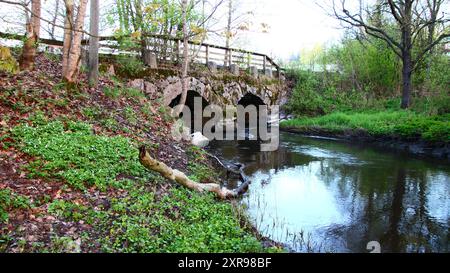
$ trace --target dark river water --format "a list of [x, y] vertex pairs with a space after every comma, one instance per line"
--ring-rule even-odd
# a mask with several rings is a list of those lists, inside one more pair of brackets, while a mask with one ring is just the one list
[[288, 133], [281, 133], [280, 149], [276, 152], [260, 152], [258, 142], [212, 142], [209, 149], [225, 162], [243, 163], [246, 167], [245, 172], [252, 182], [250, 189], [242, 201], [251, 219], [261, 234], [285, 245], [288, 249], [298, 252], [367, 252], [369, 241], [380, 245], [382, 252], [449, 252], [450, 202], [450, 162], [441, 160], [421, 159], [408, 154], [401, 154], [372, 147], [331, 140], [307, 138]]

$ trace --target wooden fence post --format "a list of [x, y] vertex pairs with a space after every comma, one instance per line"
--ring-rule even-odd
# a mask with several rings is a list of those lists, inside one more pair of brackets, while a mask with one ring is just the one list
[[263, 59], [263, 71], [266, 71], [266, 57], [264, 54]]

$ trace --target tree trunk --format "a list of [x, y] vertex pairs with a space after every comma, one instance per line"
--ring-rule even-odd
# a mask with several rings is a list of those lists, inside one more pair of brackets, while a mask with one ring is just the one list
[[32, 10], [31, 19], [27, 20], [26, 28], [27, 34], [27, 38], [25, 42], [24, 41], [23, 51], [22, 55], [20, 59], [20, 68], [23, 70], [33, 70], [35, 65], [35, 58], [37, 50], [37, 44], [40, 32], [41, 3], [41, 0], [32, 0]]
[[412, 69], [411, 52], [407, 52], [403, 54], [403, 58], [402, 79], [402, 97], [401, 108], [403, 109], [407, 109], [410, 105], [410, 100], [412, 85]]
[[99, 36], [98, 38], [99, 32], [99, 0], [91, 0], [90, 13], [90, 32], [91, 36], [89, 42], [89, 84], [92, 86], [97, 86], [99, 78]]
[[[79, 4], [76, 18], [75, 25], [71, 24], [70, 31], [70, 41], [67, 41], [68, 45], [68, 55], [63, 56], [67, 58], [66, 62], [63, 61], [63, 72], [63, 78], [66, 82], [71, 83], [75, 82], [79, 69], [81, 57], [81, 46], [82, 34], [84, 19], [86, 12], [87, 0], [81, 0]], [[72, 2], [74, 1], [68, 0], [67, 2]], [[66, 41], [64, 41], [65, 46], [66, 48]], [[72, 12], [73, 10], [73, 3], [72, 5]], [[72, 19], [68, 22], [73, 21]], [[66, 69], [64, 69], [65, 64]], [[69, 15], [69, 12], [66, 14]]]
[[413, 68], [412, 57], [412, 46], [413, 48], [412, 39], [412, 31], [411, 27], [412, 17], [412, 0], [406, 0], [404, 5], [404, 15], [403, 19], [401, 32], [402, 52], [402, 60], [403, 64], [402, 71], [402, 96], [401, 109], [407, 109], [410, 105], [410, 99], [412, 84], [412, 76], [411, 78]]
[[[232, 33], [231, 33], [233, 10], [233, 0], [228, 0], [228, 16], [227, 21], [226, 36], [225, 47], [228, 49], [230, 47], [231, 41], [231, 37]], [[229, 60], [231, 60], [231, 54], [228, 53], [231, 51], [227, 50], [225, 54], [224, 66], [228, 66], [229, 64]]]
[[187, 0], [182, 0], [182, 18], [183, 24], [182, 28], [183, 34], [183, 47], [182, 80], [182, 92], [180, 101], [174, 113], [174, 116], [179, 116], [186, 102], [188, 89], [188, 80], [189, 58], [189, 46], [188, 39], [187, 16]]
[[237, 198], [248, 190], [249, 181], [242, 184], [238, 189], [234, 190], [230, 190], [226, 188], [222, 188], [219, 184], [212, 184], [214, 183], [206, 184], [198, 183], [188, 178], [183, 172], [173, 169], [169, 167], [164, 163], [157, 160], [149, 154], [145, 147], [141, 147], [140, 150], [139, 158], [142, 165], [149, 170], [157, 172], [167, 179], [178, 183], [188, 188], [196, 191], [201, 193], [206, 192], [212, 192], [216, 194], [218, 198], [223, 199]]
[[65, 16], [64, 29], [63, 46], [62, 71], [62, 75], [66, 75], [68, 68], [68, 66], [69, 54], [72, 42], [72, 28], [73, 24], [74, 8], [74, 4], [73, 0], [65, 0], [65, 11], [66, 9]]

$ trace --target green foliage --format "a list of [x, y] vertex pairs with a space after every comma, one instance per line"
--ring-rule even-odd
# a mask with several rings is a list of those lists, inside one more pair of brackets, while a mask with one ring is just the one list
[[[65, 221], [72, 222], [84, 221], [95, 229], [84, 240], [93, 244], [95, 239], [102, 246], [102, 250], [108, 252], [259, 252], [264, 250], [256, 238], [240, 227], [240, 218], [234, 214], [234, 210], [231, 204], [218, 202], [210, 195], [195, 193], [185, 189], [173, 189], [163, 196], [158, 196], [147, 187], [148, 181], [159, 182], [161, 178], [145, 170], [138, 161], [138, 152], [128, 139], [121, 137], [106, 137], [93, 135], [90, 126], [84, 123], [74, 122], [49, 121], [39, 113], [33, 117], [32, 125], [24, 124], [13, 128], [13, 135], [20, 149], [27, 154], [37, 157], [34, 165], [30, 164], [29, 169], [35, 169], [35, 173], [43, 173], [48, 177], [53, 177], [62, 179], [75, 188], [83, 189], [94, 185], [101, 189], [109, 187], [119, 187], [123, 190], [120, 197], [110, 199], [107, 207], [100, 205], [95, 208], [90, 204], [80, 204], [65, 200], [56, 200], [48, 205], [48, 212]], [[55, 237], [51, 244], [51, 248], [44, 251], [61, 251], [69, 249], [75, 251], [72, 239], [68, 237]], [[9, 193], [5, 195], [8, 199], [4, 198], [2, 192], [2, 209], [10, 206], [11, 202]], [[203, 159], [202, 151], [194, 148], [191, 157]], [[135, 179], [116, 181], [119, 173]], [[202, 169], [201, 164], [197, 163], [196, 168]]]
[[15, 209], [26, 209], [31, 207], [31, 203], [29, 199], [27, 197], [15, 194], [11, 190], [7, 189], [0, 189], [0, 223], [2, 223], [7, 222], [9, 217], [8, 215], [8, 211]]
[[144, 93], [140, 90], [135, 88], [123, 88], [122, 91], [122, 96], [123, 96], [130, 99], [134, 99], [139, 100], [137, 99], [145, 98], [146, 97]]
[[144, 178], [148, 177], [147, 173], [138, 162], [138, 151], [131, 143], [129, 139], [122, 137], [106, 137], [94, 135], [90, 126], [83, 123], [69, 121], [65, 124], [60, 121], [53, 121], [46, 124], [35, 124], [31, 126], [26, 124], [18, 126], [13, 129], [13, 135], [19, 144], [19, 148], [26, 153], [44, 160], [28, 166], [32, 173], [64, 179], [70, 185], [79, 189], [84, 189], [88, 186], [95, 186], [101, 189], [117, 184], [116, 175], [125, 174]]
[[338, 112], [314, 118], [303, 118], [286, 121], [281, 124], [282, 127], [291, 127], [303, 129], [306, 131], [313, 129], [318, 129], [336, 133], [341, 133], [347, 130], [362, 130], [374, 136], [400, 136], [404, 138], [410, 138], [415, 139], [420, 138], [430, 141], [437, 141], [450, 142], [450, 120], [442, 120], [437, 116], [433, 117], [429, 117], [409, 111], [384, 111], [382, 112], [352, 113], [346, 113]]
[[[106, 21], [116, 29], [115, 35], [123, 40], [119, 43], [123, 46], [133, 47], [131, 45], [139, 45], [139, 39], [143, 33], [156, 33], [166, 35], [176, 36], [182, 21], [182, 17], [181, 2], [174, 0], [147, 0], [141, 1], [119, 0], [116, 5], [113, 5]], [[206, 20], [205, 15], [201, 14], [198, 9], [192, 7], [197, 3], [189, 2], [189, 6], [187, 10], [187, 21], [190, 28], [190, 32], [194, 34], [201, 32], [196, 26], [202, 26], [202, 23]], [[123, 39], [129, 35], [135, 39]]]
[[133, 88], [123, 88], [119, 86], [116, 86], [112, 87], [106, 87], [103, 89], [104, 95], [112, 99], [117, 99], [121, 97], [123, 97], [129, 99], [134, 99], [134, 101], [138, 101], [140, 99], [145, 98], [145, 94], [140, 90]]
[[218, 178], [218, 173], [209, 167], [203, 164], [201, 164], [194, 162], [189, 162], [188, 169], [191, 174], [189, 178], [195, 181], [204, 183], [209, 182], [214, 182], [219, 181]]
[[[311, 116], [331, 113], [335, 111], [360, 110], [374, 108], [382, 110], [389, 109], [381, 107], [384, 102], [395, 97], [400, 99], [402, 65], [400, 59], [383, 41], [369, 37], [368, 40], [359, 40], [352, 38], [345, 38], [341, 44], [327, 49], [317, 48], [311, 53], [306, 53], [300, 57], [299, 61], [293, 62], [288, 65], [291, 69], [290, 78], [294, 78], [297, 82], [291, 99], [287, 106], [286, 110], [299, 116], [307, 115]], [[424, 113], [428, 115], [441, 115], [449, 112], [450, 57], [435, 49], [435, 53], [428, 57], [413, 73], [413, 102], [412, 109], [417, 112]]]
[[345, 39], [341, 45], [333, 47], [327, 52], [328, 56], [327, 62], [335, 64], [339, 67], [341, 74], [341, 79], [352, 89], [360, 91], [367, 91], [378, 96], [391, 96], [400, 84], [400, 78], [401, 64], [399, 59], [392, 50], [388, 47], [386, 43], [376, 39], [370, 38], [369, 42], [363, 42], [352, 39]]
[[125, 117], [131, 124], [136, 125], [138, 121], [136, 113], [131, 107], [126, 107], [124, 110], [124, 115]]
[[73, 203], [68, 201], [62, 200], [56, 200], [49, 204], [48, 208], [48, 212], [67, 221], [77, 222], [82, 220], [88, 224], [93, 225], [96, 221], [96, 220], [100, 219], [105, 216], [103, 212], [93, 210], [93, 209], [86, 206]]
[[117, 66], [117, 72], [118, 74], [128, 78], [133, 78], [137, 77], [145, 71], [145, 67], [143, 63], [138, 57], [134, 56], [129, 56], [122, 54], [118, 55], [117, 55], [116, 59]]
[[121, 89], [119, 87], [113, 86], [115, 87], [105, 87], [103, 90], [104, 93], [108, 98], [115, 99], [119, 98], [121, 94]]
[[193, 146], [188, 148], [186, 152], [189, 158], [188, 163], [189, 178], [194, 181], [203, 183], [207, 183], [216, 182], [220, 181], [220, 173], [208, 165], [207, 155], [204, 150], [195, 146]]
[[317, 73], [309, 71], [300, 71], [290, 72], [295, 74], [297, 84], [294, 89], [290, 100], [284, 109], [289, 112], [301, 116], [305, 115], [312, 116], [329, 113], [336, 110], [362, 109], [369, 104], [364, 93], [353, 91], [346, 92], [337, 90], [331, 86], [326, 86], [321, 79], [321, 75]]
[[1, 46], [0, 47], [0, 71], [4, 71], [13, 74], [19, 72], [19, 66], [17, 62], [10, 52], [9, 48]]
[[167, 253], [178, 252], [186, 253], [195, 252], [259, 252], [263, 251], [261, 244], [252, 236], [239, 227], [239, 220], [234, 214], [233, 208], [230, 204], [217, 202], [212, 195], [203, 195], [191, 192], [185, 189], [173, 189], [158, 202], [154, 202], [154, 194], [137, 191], [132, 192], [128, 198], [112, 200], [112, 209], [111, 213], [115, 212], [119, 216], [108, 229], [110, 233], [103, 244], [107, 252], [163, 252]]
[[87, 107], [82, 110], [83, 115], [90, 119], [95, 119], [99, 118], [102, 114], [102, 111], [100, 107]]

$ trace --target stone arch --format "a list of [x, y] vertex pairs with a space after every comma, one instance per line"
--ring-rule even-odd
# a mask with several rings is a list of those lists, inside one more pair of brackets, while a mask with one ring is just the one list
[[[165, 87], [163, 91], [164, 97], [164, 105], [169, 107], [176, 98], [181, 96], [182, 90], [182, 84], [181, 79], [177, 79], [176, 81], [170, 83]], [[192, 77], [188, 79], [188, 90], [194, 92], [198, 93], [205, 101], [209, 102], [209, 96], [208, 91], [204, 83], [203, 83], [199, 80]]]
[[267, 105], [265, 101], [259, 96], [255, 94], [251, 93], [247, 93], [244, 95], [238, 100], [237, 105], [242, 105], [245, 107], [249, 105], [254, 105], [258, 107], [258, 106], [263, 105]]
[[[196, 131], [194, 127], [194, 123], [195, 115], [201, 114], [200, 115], [202, 116], [203, 111], [209, 104], [207, 100], [197, 92], [192, 90], [189, 90], [187, 94], [185, 105], [186, 106], [191, 110], [191, 117], [190, 124], [186, 124], [186, 126], [190, 128], [191, 133], [194, 133]], [[173, 108], [179, 105], [181, 98], [182, 94], [179, 94], [177, 97], [170, 102], [169, 107]], [[201, 98], [202, 100], [202, 106], [201, 113], [199, 113], [199, 109], [194, 109], [195, 98]], [[203, 116], [202, 121], [202, 125], [203, 125], [210, 119], [208, 118], [204, 118]], [[182, 114], [180, 114], [180, 117], [182, 117]], [[203, 130], [200, 132], [203, 133]]]
[[[207, 99], [197, 92], [192, 90], [187, 91], [187, 95], [185, 105], [191, 109], [193, 109], [194, 101], [195, 98], [201, 97], [202, 99], [202, 105], [203, 109], [202, 110], [207, 106], [209, 105], [209, 103]], [[178, 95], [170, 102], [168, 106], [172, 108], [173, 108], [179, 104], [182, 96], [181, 91], [179, 95]]]
[[[259, 136], [259, 127], [260, 117], [259, 106], [265, 106], [267, 105], [261, 97], [256, 94], [251, 93], [247, 93], [241, 97], [237, 103], [237, 105], [242, 105], [240, 106], [246, 107], [252, 105], [256, 107], [257, 109], [257, 116], [256, 127], [252, 127], [250, 121], [250, 116], [246, 111], [245, 120], [245, 127], [238, 127], [237, 132], [238, 135], [245, 135], [245, 137], [251, 139], [256, 137], [257, 139]], [[255, 131], [252, 130], [256, 130], [255, 134]]]

